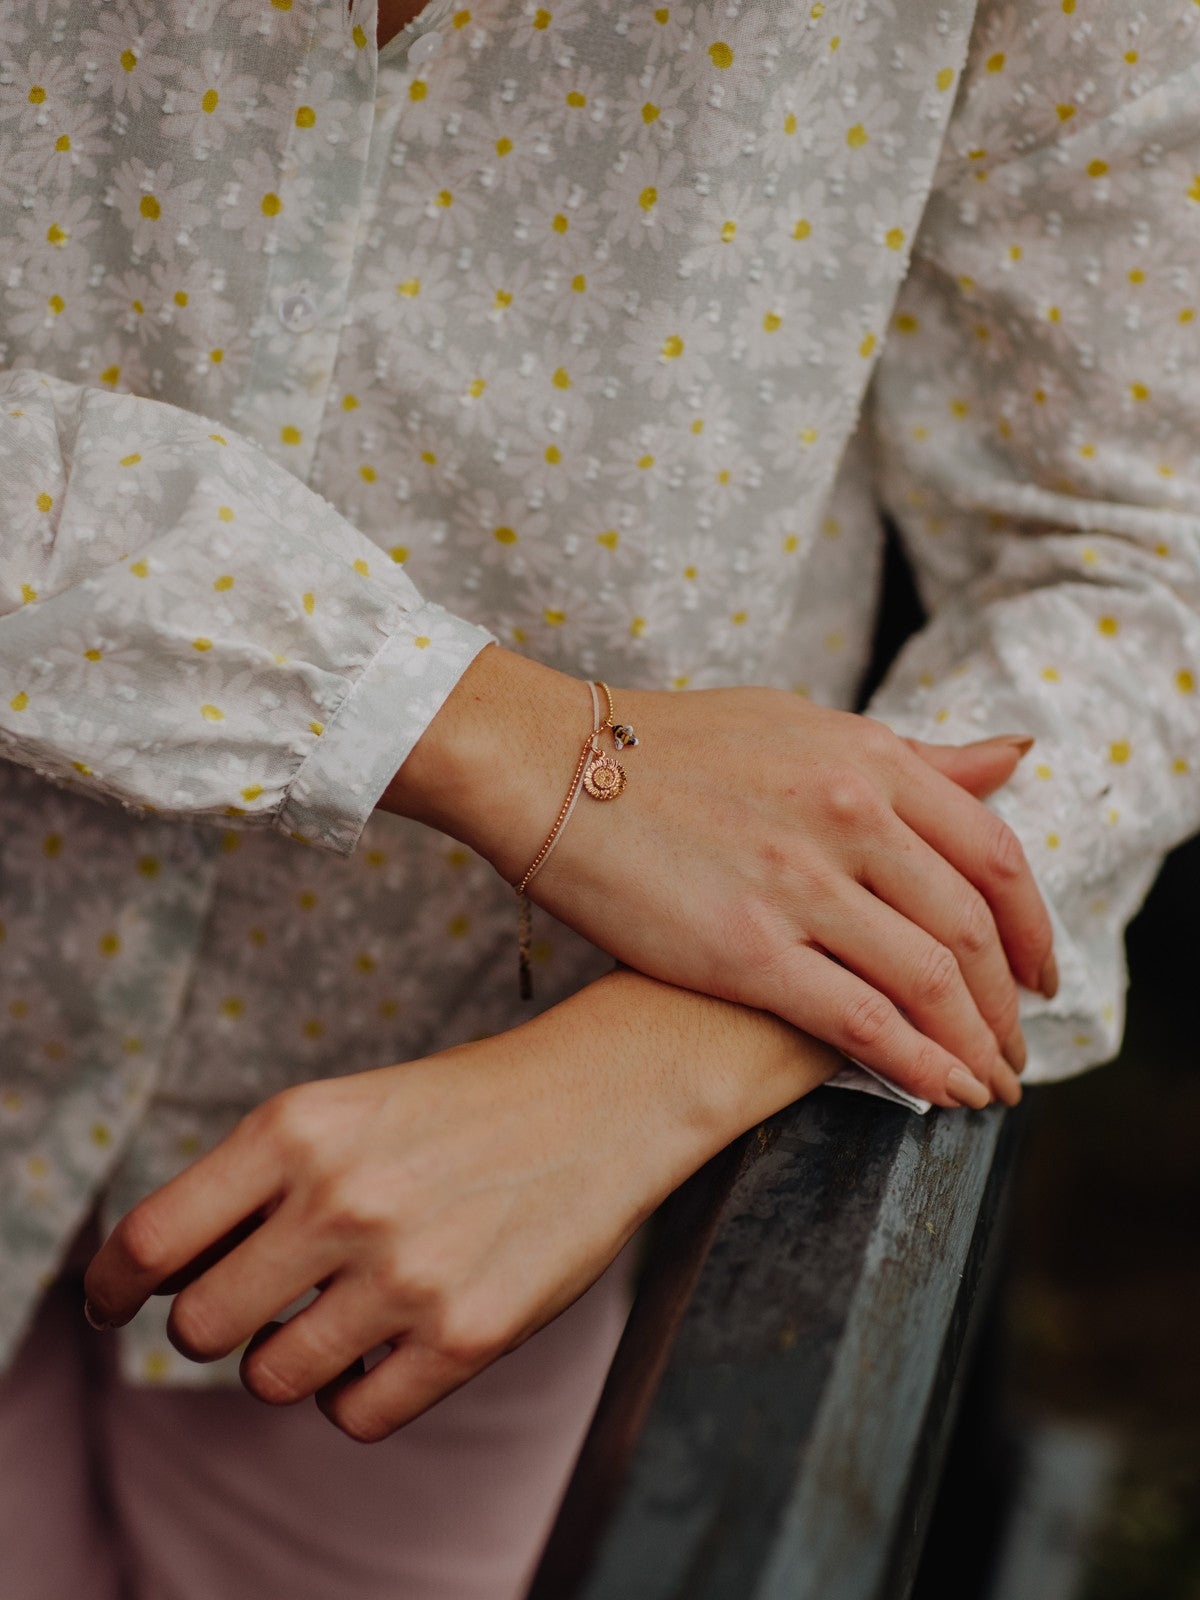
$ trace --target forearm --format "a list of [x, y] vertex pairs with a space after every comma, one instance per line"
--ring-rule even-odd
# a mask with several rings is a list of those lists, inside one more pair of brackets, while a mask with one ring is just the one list
[[660, 982], [621, 967], [504, 1037], [539, 1060], [576, 1062], [590, 1080], [589, 1091], [601, 1090], [611, 1121], [630, 1124], [631, 1139], [649, 1135], [660, 1192], [648, 1198], [647, 1210], [740, 1133], [824, 1083], [844, 1063], [837, 1051], [771, 1015]]

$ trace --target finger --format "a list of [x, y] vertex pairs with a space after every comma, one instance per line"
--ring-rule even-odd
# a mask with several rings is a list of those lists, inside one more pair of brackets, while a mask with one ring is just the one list
[[1029, 736], [1002, 735], [964, 745], [936, 745], [913, 739], [904, 739], [904, 743], [929, 766], [979, 798], [984, 798], [1008, 781], [1019, 762], [1032, 746], [1033, 740]]
[[[961, 1060], [918, 1030], [889, 998], [820, 950], [798, 944], [781, 975], [781, 996], [768, 1001], [767, 1007], [915, 1095], [947, 1108], [965, 1105], [979, 1110], [991, 1102], [991, 1092]], [[803, 996], [803, 1017], [797, 1014], [796, 1000]]]
[[311, 1290], [338, 1267], [345, 1246], [298, 1225], [286, 1200], [262, 1227], [178, 1294], [168, 1316], [167, 1331], [173, 1346], [192, 1361], [212, 1361], [233, 1352], [267, 1322]]
[[830, 953], [875, 988], [890, 998], [921, 1031], [968, 1067], [985, 1087], [1009, 1104], [1016, 1104], [1022, 1094], [1015, 1073], [1000, 1057], [996, 1037], [979, 1012], [951, 949], [867, 890], [854, 886], [842, 897], [837, 924], [853, 933], [844, 941], [822, 939]]
[[256, 1334], [241, 1361], [241, 1380], [249, 1392], [270, 1405], [289, 1405], [346, 1376], [349, 1369], [369, 1351], [404, 1334], [393, 1298], [379, 1294], [366, 1279], [342, 1275], [312, 1303], [283, 1324], [274, 1323], [261, 1339]]
[[981, 892], [991, 908], [1013, 975], [1028, 988], [1052, 995], [1052, 927], [1018, 837], [1009, 826], [970, 795], [919, 759], [904, 762], [904, 771], [893, 795], [894, 812]]
[[253, 1214], [272, 1205], [282, 1178], [271, 1152], [254, 1138], [248, 1121], [243, 1121], [217, 1147], [125, 1214], [92, 1261], [85, 1276], [86, 1300], [97, 1320], [110, 1328], [127, 1322], [153, 1292]]
[[317, 1404], [325, 1416], [351, 1438], [364, 1443], [379, 1441], [432, 1406], [481, 1370], [492, 1357], [484, 1356], [465, 1360], [424, 1345], [411, 1335], [362, 1377], [340, 1380], [318, 1392]]
[[1019, 1022], [1019, 995], [989, 905], [980, 892], [913, 831], [900, 824], [894, 834], [868, 851], [860, 877], [861, 884], [952, 952], [975, 1004], [1013, 1071], [1020, 1072], [1026, 1061], [1026, 1048]]

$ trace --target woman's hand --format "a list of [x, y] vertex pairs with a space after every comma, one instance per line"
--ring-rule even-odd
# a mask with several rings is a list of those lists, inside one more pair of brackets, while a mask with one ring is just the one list
[[[181, 1352], [199, 1361], [226, 1355], [265, 1329], [243, 1358], [243, 1382], [259, 1399], [283, 1405], [313, 1394], [332, 1421], [358, 1440], [381, 1439], [549, 1321], [584, 1291], [664, 1196], [738, 1132], [823, 1081], [838, 1065], [833, 1052], [769, 1018], [619, 971], [508, 1034], [417, 1062], [289, 1089], [255, 1109], [219, 1146], [126, 1215], [93, 1261], [85, 1278], [91, 1317], [113, 1325], [127, 1321], [151, 1293], [177, 1291], [168, 1326]], [[319, 1297], [280, 1327], [271, 1320], [314, 1286]], [[359, 1358], [383, 1344], [392, 1351], [366, 1374]]]
[[[614, 690], [618, 718], [636, 728], [641, 743], [621, 756], [629, 781], [618, 801], [603, 805], [582, 797], [555, 850], [530, 887], [530, 897], [626, 964], [667, 981], [773, 1012], [941, 1106], [985, 1103], [991, 1092], [1015, 1103], [1025, 1050], [1019, 1027], [1016, 982], [1052, 995], [1056, 986], [1049, 919], [1015, 834], [976, 798], [1006, 780], [1022, 751], [1017, 743], [955, 748], [911, 745], [871, 719], [823, 708], [781, 690], [735, 689], [678, 693]], [[488, 649], [477, 659], [398, 775], [382, 804], [441, 827], [481, 851], [511, 883], [520, 879], [553, 822], [591, 720], [586, 686], [504, 650]]]

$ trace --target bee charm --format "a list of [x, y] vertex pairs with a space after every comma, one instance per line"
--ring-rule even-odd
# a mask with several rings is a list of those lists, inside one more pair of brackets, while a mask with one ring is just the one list
[[611, 730], [616, 749], [620, 750], [626, 747], [635, 747], [640, 743], [632, 726], [625, 724], [613, 724]]

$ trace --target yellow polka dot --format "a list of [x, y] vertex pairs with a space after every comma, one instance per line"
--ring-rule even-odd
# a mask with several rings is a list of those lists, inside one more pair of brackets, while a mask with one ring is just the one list
[[221, 592], [227, 591], [233, 587], [235, 581], [232, 575], [225, 574], [220, 576], [214, 581], [213, 586], [214, 590]]
[[421, 635], [414, 638], [413, 642], [415, 647], [422, 650], [429, 648], [432, 641], [428, 636]]
[[302, 1023], [302, 1030], [305, 1036], [311, 1039], [317, 1039], [323, 1037], [325, 1030], [325, 1025], [321, 1018], [311, 1016]]
[[121, 950], [121, 942], [118, 934], [112, 930], [101, 935], [97, 943], [97, 948], [102, 955], [109, 957], [116, 955]]
[[102, 659], [102, 652], [96, 648], [90, 648], [84, 652], [85, 659], [90, 661], [97, 662]]
[[153, 194], [145, 194], [139, 202], [139, 210], [142, 217], [149, 220], [157, 220], [161, 214], [161, 204]]
[[939, 90], [944, 92], [950, 88], [954, 81], [955, 75], [953, 68], [945, 67], [939, 71], [936, 77], [936, 83]]
[[1189, 694], [1195, 691], [1196, 683], [1195, 676], [1191, 671], [1184, 669], [1177, 672], [1175, 676], [1175, 685], [1179, 692]]
[[551, 444], [545, 448], [543, 453], [545, 461], [549, 464], [556, 465], [561, 462], [561, 452], [556, 445]]
[[55, 152], [62, 153], [68, 152], [71, 148], [71, 141], [69, 135], [64, 133], [58, 137], [55, 143]]
[[643, 470], [647, 470], [654, 466], [655, 462], [655, 457], [651, 454], [645, 454], [638, 459], [636, 464], [639, 469]]
[[869, 358], [873, 353], [876, 347], [877, 340], [875, 334], [867, 334], [860, 344], [858, 354], [864, 359]]
[[619, 543], [619, 531], [610, 529], [597, 534], [596, 539], [597, 543], [609, 550], [615, 550]]
[[885, 243], [890, 250], [898, 251], [903, 247], [906, 237], [904, 231], [898, 227], [894, 227], [885, 234]]
[[1133, 399], [1138, 402], [1142, 402], [1146, 400], [1150, 397], [1150, 390], [1144, 383], [1138, 382], [1134, 382], [1129, 385], [1129, 391]]
[[28, 102], [35, 105], [44, 103], [46, 96], [45, 88], [39, 85], [33, 85], [28, 92]]
[[1097, 626], [1098, 630], [1102, 635], [1110, 637], [1118, 633], [1120, 625], [1118, 619], [1108, 614], [1098, 619]]
[[238, 996], [228, 996], [221, 1001], [220, 1010], [223, 1015], [231, 1019], [237, 1019], [244, 1014], [244, 1000]]
[[369, 576], [370, 569], [366, 560], [359, 558], [353, 562], [353, 568], [356, 573], [361, 576]]
[[657, 191], [655, 187], [651, 185], [644, 188], [640, 193], [638, 202], [641, 209], [648, 211], [653, 208], [657, 201]]
[[566, 613], [559, 609], [549, 607], [544, 609], [543, 614], [546, 624], [551, 627], [557, 627], [562, 625], [566, 620]]
[[224, 713], [215, 705], [207, 703], [201, 706], [201, 714], [204, 719], [213, 722], [218, 722], [224, 719]]
[[572, 278], [571, 285], [572, 290], [577, 293], [582, 293], [586, 291], [587, 284], [585, 275], [581, 273], [576, 275]]
[[126, 468], [132, 467], [141, 462], [142, 458], [139, 453], [135, 452], [120, 458], [119, 465]]
[[313, 128], [316, 121], [316, 113], [313, 107], [306, 105], [300, 105], [295, 112], [295, 123], [298, 128], [305, 129]]
[[452, 192], [446, 189], [442, 189], [438, 193], [435, 199], [435, 203], [440, 207], [447, 208], [451, 206], [453, 202], [453, 197]]
[[361, 25], [356, 24], [352, 31], [352, 36], [355, 46], [360, 50], [366, 48], [367, 44], [367, 36]]
[[1060, 837], [1057, 833], [1051, 832], [1046, 835], [1045, 841], [1046, 847], [1053, 850], [1059, 848], [1061, 841]]
[[996, 52], [986, 60], [986, 69], [991, 73], [998, 73], [1004, 70], [1006, 62], [1006, 55], [1002, 52]]
[[852, 148], [861, 148], [869, 142], [869, 136], [864, 126], [859, 122], [848, 129], [846, 135], [846, 144]]
[[769, 311], [764, 314], [762, 321], [762, 325], [764, 332], [771, 333], [778, 331], [782, 324], [782, 316], [774, 311]]
[[1086, 169], [1089, 176], [1093, 178], [1098, 178], [1107, 174], [1109, 170], [1107, 163], [1098, 158], [1091, 161]]
[[247, 801], [252, 801], [260, 797], [264, 791], [262, 785], [255, 784], [243, 788], [241, 792], [242, 798]]
[[291, 446], [299, 445], [302, 440], [302, 431], [290, 423], [281, 427], [280, 432], [281, 443]]
[[587, 100], [586, 95], [578, 91], [573, 90], [566, 93], [565, 98], [565, 103], [572, 108], [581, 108], [587, 105]]
[[309, 723], [310, 732], [319, 737], [324, 733], [324, 723], [314, 720]]
[[631, 637], [638, 639], [644, 637], [647, 624], [645, 618], [638, 616], [631, 620], [629, 632]]
[[493, 531], [493, 538], [502, 545], [511, 545], [518, 542], [518, 533], [509, 526], [498, 526]]
[[279, 196], [273, 192], [267, 192], [261, 198], [261, 212], [268, 217], [276, 217], [283, 208], [283, 203]]
[[455, 14], [453, 18], [453, 25], [456, 29], [460, 29], [468, 24], [471, 19], [471, 12], [467, 9], [463, 9]]
[[465, 914], [459, 914], [449, 919], [446, 925], [446, 933], [453, 938], [462, 938], [468, 933], [471, 925], [469, 916]]
[[748, 614], [744, 609], [731, 613], [730, 619], [731, 623], [737, 626], [742, 626], [747, 620]]
[[120, 57], [120, 62], [123, 69], [127, 73], [132, 72], [136, 67], [139, 59], [137, 54], [132, 48], [126, 48], [122, 53]]
[[540, 30], [548, 28], [552, 20], [552, 13], [544, 8], [539, 8], [535, 13], [532, 23], [532, 26]]
[[307, 614], [312, 615], [315, 608], [315, 596], [311, 593], [305, 593], [302, 598], [303, 608]]
[[217, 433], [210, 433], [208, 437], [212, 441], [224, 446], [228, 443], [225, 437]]
[[63, 836], [55, 831], [45, 835], [42, 842], [42, 851], [45, 856], [52, 859], [57, 857], [61, 854], [63, 846]]
[[19, 691], [15, 696], [10, 699], [9, 704], [10, 708], [15, 711], [22, 711], [28, 707], [29, 703], [29, 697], [25, 691]]
[[52, 508], [54, 502], [52, 497], [49, 493], [43, 492], [37, 496], [36, 503], [37, 509], [43, 513], [48, 513]]
[[1109, 751], [1109, 759], [1116, 764], [1125, 764], [1129, 759], [1131, 752], [1131, 748], [1128, 740], [1119, 740], [1110, 744]]
[[210, 114], [214, 113], [219, 102], [219, 98], [218, 91], [214, 88], [209, 88], [202, 97], [201, 103], [202, 109], [206, 114]]
[[905, 312], [897, 314], [894, 325], [899, 333], [909, 334], [918, 331], [920, 325], [918, 319], [910, 313]]
[[713, 65], [720, 69], [726, 69], [732, 65], [734, 60], [734, 52], [728, 44], [722, 41], [718, 41], [709, 46], [708, 54]]

